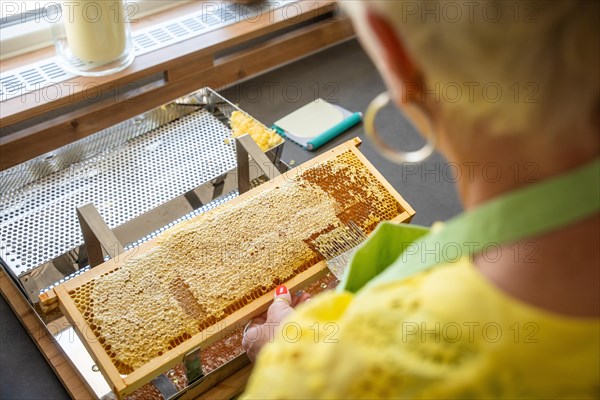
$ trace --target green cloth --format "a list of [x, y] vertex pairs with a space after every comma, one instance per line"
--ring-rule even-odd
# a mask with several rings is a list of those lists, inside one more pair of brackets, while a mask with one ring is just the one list
[[415, 242], [429, 232], [429, 228], [413, 225], [382, 222], [375, 230], [371, 236], [354, 254], [344, 276], [345, 290], [356, 292], [371, 280], [375, 276], [383, 272], [386, 268], [397, 260], [400, 255], [406, 251], [409, 246], [414, 246]]
[[600, 157], [589, 164], [554, 178], [522, 188], [490, 201], [471, 211], [463, 213], [447, 222], [443, 228], [431, 233], [427, 228], [403, 224], [381, 223], [371, 236], [354, 254], [338, 290], [356, 292], [364, 287], [388, 281], [400, 280], [423, 271], [436, 265], [455, 261], [464, 256], [476, 254], [489, 248], [495, 248], [562, 227], [596, 213], [600, 208]]

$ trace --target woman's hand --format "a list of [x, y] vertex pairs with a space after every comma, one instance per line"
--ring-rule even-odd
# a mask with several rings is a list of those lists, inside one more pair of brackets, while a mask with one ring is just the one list
[[276, 288], [273, 302], [266, 313], [254, 318], [246, 327], [244, 333], [242, 341], [242, 347], [246, 352], [251, 362], [255, 361], [258, 354], [264, 345], [274, 340], [275, 336], [281, 329], [281, 321], [294, 311], [296, 306], [310, 299], [310, 295], [306, 293], [292, 297], [285, 285], [281, 285]]

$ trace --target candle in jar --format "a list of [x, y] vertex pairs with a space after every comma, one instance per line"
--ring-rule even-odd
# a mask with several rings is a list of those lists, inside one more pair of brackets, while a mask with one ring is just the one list
[[126, 44], [126, 31], [124, 9], [122, 0], [77, 0], [75, 1], [63, 1], [64, 23], [68, 45], [72, 53], [80, 59], [87, 62], [102, 63], [107, 63], [119, 58], [124, 51]]

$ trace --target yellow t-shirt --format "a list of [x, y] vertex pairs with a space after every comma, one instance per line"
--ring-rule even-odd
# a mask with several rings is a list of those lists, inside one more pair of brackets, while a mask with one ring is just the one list
[[283, 325], [274, 342], [264, 347], [259, 357], [245, 394], [248, 399], [384, 398], [434, 399], [439, 398], [600, 398], [600, 320], [564, 317], [541, 310], [510, 298], [486, 281], [467, 259], [452, 264], [442, 265], [404, 280], [369, 287], [356, 294], [331, 292], [318, 296], [311, 302], [299, 308]]

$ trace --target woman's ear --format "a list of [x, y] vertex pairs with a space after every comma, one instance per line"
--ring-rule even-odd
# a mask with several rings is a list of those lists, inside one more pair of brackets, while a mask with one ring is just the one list
[[[366, 21], [373, 35], [373, 39], [377, 41], [379, 49], [385, 65], [385, 74], [391, 75], [385, 78], [393, 87], [395, 100], [399, 103], [418, 102], [422, 102], [421, 94], [424, 82], [421, 71], [413, 61], [407, 51], [405, 46], [400, 37], [398, 32], [390, 23], [387, 19], [368, 7], [366, 7], [367, 16]], [[396, 97], [401, 95], [401, 99]]]

